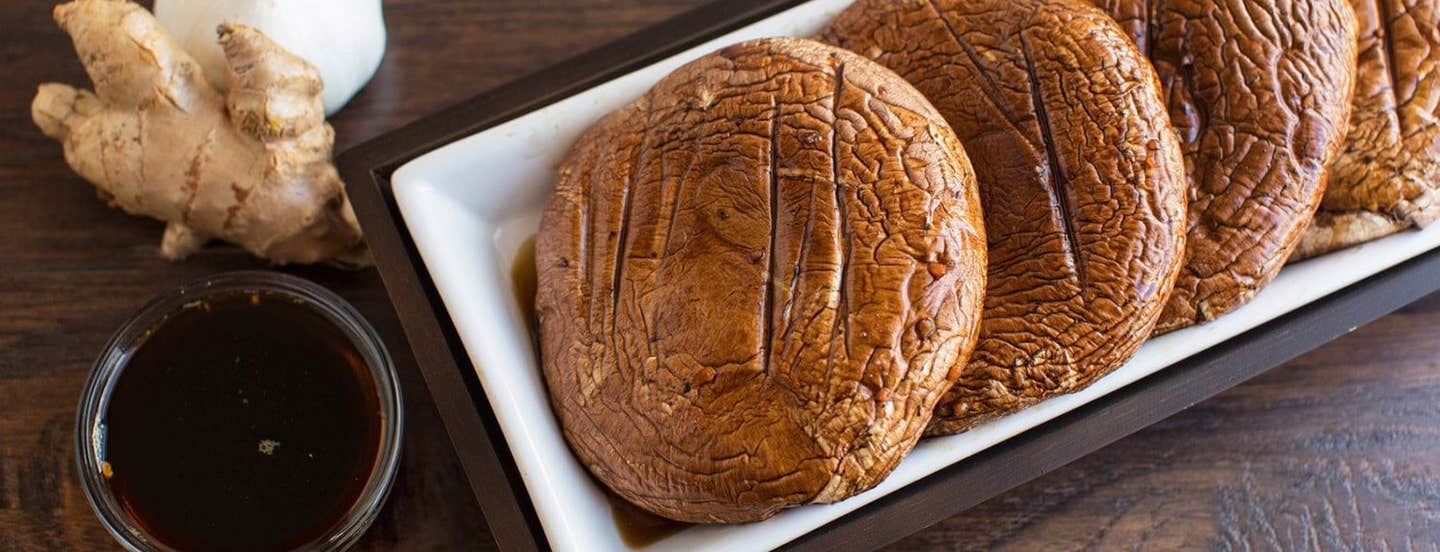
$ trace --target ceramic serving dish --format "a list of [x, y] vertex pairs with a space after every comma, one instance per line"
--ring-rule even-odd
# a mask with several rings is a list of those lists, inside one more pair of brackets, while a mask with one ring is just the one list
[[[389, 179], [403, 224], [430, 277], [493, 412], [549, 545], [558, 550], [604, 550], [628, 548], [614, 517], [609, 497], [570, 453], [550, 408], [522, 307], [515, 298], [512, 266], [525, 242], [535, 234], [545, 199], [552, 187], [557, 164], [581, 131], [606, 113], [634, 99], [669, 72], [688, 61], [735, 41], [770, 36], [810, 36], [848, 4], [850, 0], [812, 0], [495, 126], [429, 151], [397, 168]], [[648, 545], [646, 549], [695, 551], [775, 548], [930, 475], [1283, 315], [1440, 246], [1440, 224], [1423, 231], [1405, 233], [1287, 267], [1274, 283], [1247, 305], [1215, 321], [1150, 340], [1129, 363], [1080, 392], [1052, 399], [959, 435], [922, 441], [890, 477], [872, 490], [836, 504], [804, 506], [759, 523], [722, 526], [692, 526]]]

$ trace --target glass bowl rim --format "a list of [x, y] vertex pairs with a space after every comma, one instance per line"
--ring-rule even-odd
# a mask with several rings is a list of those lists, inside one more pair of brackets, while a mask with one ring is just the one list
[[303, 278], [273, 271], [256, 270], [227, 272], [195, 279], [152, 298], [132, 315], [110, 336], [92, 367], [77, 408], [75, 439], [77, 470], [87, 500], [109, 533], [128, 550], [139, 552], [166, 552], [174, 550], [148, 533], [119, 505], [102, 472], [106, 433], [104, 425], [110, 394], [131, 354], [165, 318], [197, 300], [228, 293], [252, 291], [285, 295], [313, 308], [349, 337], [370, 370], [379, 403], [381, 424], [380, 445], [365, 488], [344, 516], [321, 536], [297, 548], [305, 550], [344, 550], [356, 542], [379, 514], [395, 481], [403, 440], [403, 399], [394, 364], [379, 334], [351, 304], [332, 291]]

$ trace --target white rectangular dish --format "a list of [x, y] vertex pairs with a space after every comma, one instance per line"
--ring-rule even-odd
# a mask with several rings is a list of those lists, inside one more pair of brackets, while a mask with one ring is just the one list
[[[550, 545], [557, 550], [626, 550], [605, 493], [571, 454], [552, 414], [522, 312], [513, 297], [510, 268], [522, 243], [537, 231], [541, 209], [553, 183], [555, 167], [583, 129], [608, 112], [636, 98], [661, 77], [690, 60], [735, 41], [768, 36], [809, 36], [847, 5], [850, 0], [813, 0], [508, 122], [434, 150], [400, 167], [392, 177], [394, 193], [406, 226], [465, 347], [512, 453]], [[693, 526], [649, 546], [655, 550], [751, 550], [777, 547], [921, 478], [1306, 304], [1439, 246], [1440, 224], [1424, 231], [1405, 233], [1285, 268], [1278, 280], [1247, 305], [1214, 322], [1152, 339], [1124, 366], [1081, 392], [1052, 399], [960, 435], [923, 441], [885, 481], [872, 490], [837, 504], [805, 506], [760, 523], [725, 526]]]

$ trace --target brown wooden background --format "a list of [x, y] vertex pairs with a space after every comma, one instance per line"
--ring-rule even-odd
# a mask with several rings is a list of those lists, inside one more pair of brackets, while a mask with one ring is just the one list
[[[1043, 478], [893, 545], [897, 549], [1222, 549], [1436, 550], [1440, 541], [1440, 301], [1438, 294]], [[0, 341], [0, 550], [115, 549], [81, 495], [73, 466], [72, 430], [75, 402], [95, 355], [113, 329], [148, 298], [192, 278], [227, 270], [265, 268], [234, 248], [215, 247], [182, 264], [167, 263], [155, 255], [162, 226], [106, 208], [64, 164], [59, 148], [29, 123], [29, 102], [40, 81], [87, 84], [67, 40], [50, 21], [51, 0], [0, 1]], [[444, 106], [682, 11], [704, 0], [385, 0], [390, 39], [386, 60], [371, 85], [334, 119], [340, 150]], [[385, 512], [358, 548], [365, 550], [445, 550], [493, 548], [408, 351], [395, 349], [407, 395], [408, 439], [399, 480]], [[287, 270], [334, 288], [361, 308], [381, 332], [393, 338], [401, 334], [376, 273], [301, 267]]]

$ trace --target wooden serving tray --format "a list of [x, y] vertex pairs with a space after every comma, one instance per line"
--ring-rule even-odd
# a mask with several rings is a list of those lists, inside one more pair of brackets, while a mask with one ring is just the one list
[[[342, 153], [337, 162], [389, 293], [476, 498], [498, 545], [505, 550], [535, 550], [549, 547], [518, 470], [471, 363], [400, 214], [391, 185], [392, 173], [404, 163], [455, 141], [542, 108], [571, 95], [798, 4], [802, 0], [720, 0], [510, 84], [485, 93]], [[892, 542], [1072, 461], [1440, 289], [1440, 250], [1434, 250], [1338, 291], [1095, 400], [898, 490], [786, 545], [793, 549], [872, 548]]]

